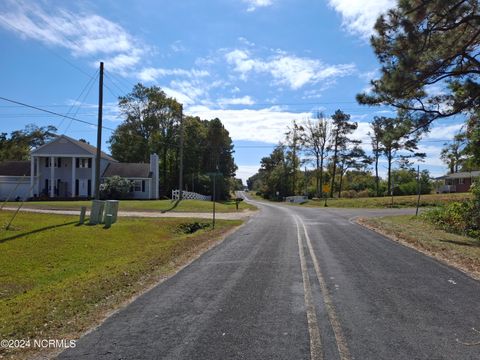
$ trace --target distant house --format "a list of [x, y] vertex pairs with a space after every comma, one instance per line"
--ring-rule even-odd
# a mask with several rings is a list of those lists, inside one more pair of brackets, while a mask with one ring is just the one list
[[[9, 161], [0, 163], [0, 199], [32, 198], [42, 197], [57, 198], [83, 198], [94, 197], [94, 187], [96, 176], [95, 169], [96, 147], [61, 134], [50, 142], [32, 151], [30, 161]], [[117, 175], [132, 181], [131, 198], [136, 199], [159, 199], [159, 178], [158, 157], [155, 153], [150, 156], [150, 163], [120, 163], [102, 151], [100, 163], [100, 173], [101, 181], [106, 178]]]
[[465, 192], [468, 192], [472, 184], [475, 179], [480, 177], [480, 171], [473, 171], [469, 172], [460, 172], [448, 174], [437, 178], [437, 180], [443, 180], [443, 185], [439, 186], [436, 191], [439, 193]]

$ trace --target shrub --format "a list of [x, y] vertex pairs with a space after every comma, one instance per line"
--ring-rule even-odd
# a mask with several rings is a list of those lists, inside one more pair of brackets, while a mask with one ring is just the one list
[[469, 236], [475, 238], [480, 239], [480, 182], [476, 182], [472, 185], [471, 190], [474, 196], [472, 200], [468, 200], [464, 202], [454, 202], [441, 207], [435, 208], [427, 211], [421, 216], [427, 221], [447, 231]]
[[357, 197], [362, 198], [366, 198], [372, 195], [374, 192], [368, 189], [363, 189], [365, 190], [362, 190], [357, 193]]
[[345, 190], [341, 192], [341, 197], [346, 198], [356, 198], [357, 196], [357, 192], [354, 190]]
[[127, 179], [123, 178], [119, 176], [112, 176], [114, 177], [106, 178], [100, 186], [100, 197], [103, 199], [123, 199], [127, 198], [131, 190], [132, 182]]

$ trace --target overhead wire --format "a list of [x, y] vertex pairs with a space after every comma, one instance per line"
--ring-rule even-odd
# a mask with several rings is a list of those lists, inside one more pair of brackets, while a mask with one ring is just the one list
[[[92, 88], [95, 83], [95, 81], [98, 77], [98, 71], [96, 76], [94, 80], [92, 80], [89, 87], [80, 103], [84, 103]], [[64, 134], [66, 134], [71, 125], [73, 121], [72, 118], [69, 123], [63, 133]], [[76, 117], [80, 108], [78, 106], [74, 114], [73, 113], [73, 117]], [[82, 91], [83, 93], [83, 90]]]
[[[14, 100], [0, 96], [0, 100], [1, 100], [16, 104], [39, 111], [43, 112], [56, 116], [64, 117], [71, 120], [90, 125], [98, 127], [98, 124], [97, 124], [69, 116], [45, 109]], [[115, 130], [109, 127], [103, 126], [102, 127], [102, 128], [108, 130], [115, 131]]]
[[[91, 87], [97, 78], [98, 74], [99, 71], [97, 70], [92, 78], [89, 79], [89, 80], [82, 90], [79, 95], [76, 99], [72, 104], [69, 109], [65, 115], [69, 115], [75, 106], [79, 104], [79, 101], [86, 89], [89, 87], [88, 94], [91, 88]], [[65, 116], [61, 121], [59, 125], [58, 124], [57, 129], [61, 129], [60, 128], [63, 123], [65, 119]], [[77, 109], [74, 115], [72, 116], [76, 117], [80, 108], [81, 107], [77, 107]], [[68, 128], [73, 120], [70, 120], [70, 122], [67, 128], [68, 130]], [[84, 101], [84, 100], [80, 102], [81, 103], [85, 102]]]

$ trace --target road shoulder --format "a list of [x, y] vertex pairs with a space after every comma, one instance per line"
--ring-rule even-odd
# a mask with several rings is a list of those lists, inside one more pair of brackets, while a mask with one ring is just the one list
[[476, 280], [480, 280], [480, 244], [473, 239], [464, 236], [448, 233], [422, 221], [413, 216], [405, 215], [399, 216], [392, 216], [369, 218], [358, 217], [354, 220], [358, 224], [403, 245], [413, 249], [461, 271]]

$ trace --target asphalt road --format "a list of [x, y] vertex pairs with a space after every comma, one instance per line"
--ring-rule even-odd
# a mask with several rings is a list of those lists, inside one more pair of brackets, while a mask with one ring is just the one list
[[355, 359], [363, 360], [388, 359], [480, 359], [480, 345], [466, 345], [480, 341], [480, 334], [471, 329], [480, 330], [480, 283], [458, 271], [352, 223], [350, 219], [355, 216], [383, 215], [385, 211], [317, 209], [267, 204], [260, 204], [261, 212], [234, 234], [168, 280], [154, 288], [108, 319], [101, 326], [78, 341], [77, 347], [61, 353], [59, 359]]

